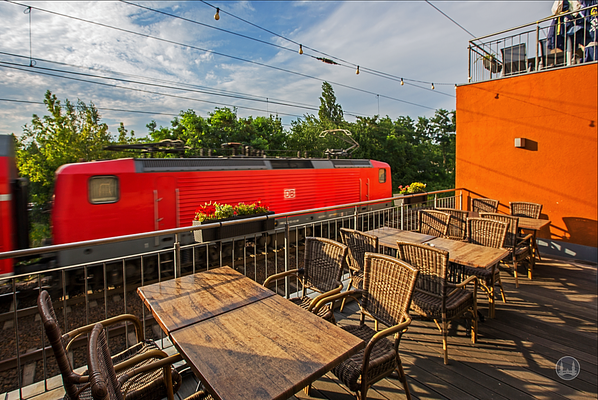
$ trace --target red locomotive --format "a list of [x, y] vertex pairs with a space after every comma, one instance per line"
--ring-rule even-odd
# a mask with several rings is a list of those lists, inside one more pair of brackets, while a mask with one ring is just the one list
[[[199, 205], [212, 201], [233, 204], [260, 200], [268, 204], [273, 212], [280, 213], [392, 197], [390, 166], [380, 161], [357, 159], [324, 159], [233, 157], [213, 157], [209, 158], [196, 158], [124, 159], [68, 164], [57, 169], [52, 215], [53, 243], [59, 244], [187, 226], [191, 226], [195, 210]], [[57, 254], [58, 266], [90, 262], [110, 257], [117, 257], [172, 247], [174, 237], [166, 235], [157, 239], [141, 239], [127, 242], [62, 251]], [[11, 211], [9, 182], [16, 179], [15, 157], [0, 152], [0, 198], [9, 200], [0, 202], [0, 235], [2, 251], [15, 249], [16, 241], [8, 239], [15, 230]], [[295, 224], [317, 219], [318, 215], [308, 215], [289, 222]], [[192, 243], [193, 237], [191, 233], [181, 239], [182, 244]], [[12, 272], [6, 260], [0, 273]], [[0, 136], [6, 138], [7, 148], [12, 146], [11, 136]]]

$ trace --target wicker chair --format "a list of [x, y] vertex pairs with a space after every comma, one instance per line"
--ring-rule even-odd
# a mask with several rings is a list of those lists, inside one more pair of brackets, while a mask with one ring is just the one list
[[[141, 400], [160, 400], [165, 397], [170, 400], [174, 400], [174, 390], [170, 372], [172, 364], [182, 360], [179, 354], [168, 357], [163, 351], [157, 349], [129, 360], [128, 363], [136, 367], [125, 374], [117, 376], [110, 353], [104, 327], [100, 322], [92, 328], [89, 341], [88, 352], [89, 380], [93, 400], [123, 400], [130, 397], [126, 390], [127, 383], [131, 380], [135, 380], [141, 375], [146, 375], [151, 372], [156, 375], [156, 379], [148, 386], [148, 390], [136, 394], [135, 398]], [[203, 400], [212, 399], [211, 395], [202, 390], [186, 398], [186, 400]], [[139, 361], [145, 361], [154, 360], [150, 363], [139, 367]]]
[[481, 212], [485, 212], [496, 213], [498, 209], [499, 201], [497, 200], [485, 198], [473, 198], [472, 201], [472, 211], [477, 213]]
[[[394, 257], [377, 253], [365, 253], [364, 276], [360, 308], [361, 312], [360, 324], [346, 326], [342, 328], [367, 342], [366, 348], [335, 367], [332, 371], [359, 399], [365, 400], [369, 389], [373, 384], [397, 371], [400, 380], [404, 388], [407, 399], [411, 398], [398, 349], [401, 338], [412, 321], [408, 313], [418, 272], [416, 268]], [[320, 301], [317, 307], [321, 307], [324, 302], [332, 302], [352, 295], [348, 290]], [[365, 316], [375, 319], [375, 330], [365, 324]], [[389, 328], [378, 331], [379, 321]], [[394, 335], [394, 342], [387, 339], [389, 335]]]
[[[447, 274], [449, 258], [448, 252], [423, 244], [417, 244], [397, 241], [399, 259], [409, 263], [419, 270], [419, 274], [412, 300], [411, 309], [426, 318], [433, 318], [442, 335], [444, 355], [444, 363], [448, 365], [448, 322], [457, 318], [467, 317], [468, 311], [471, 315], [471, 341], [476, 344], [477, 328], [477, 278], [472, 275], [459, 284], [455, 284], [447, 282]], [[466, 288], [467, 284], [473, 284], [473, 292]], [[440, 318], [441, 323], [437, 324]]]
[[[507, 223], [486, 218], [468, 218], [468, 242], [475, 244], [495, 248], [504, 248], [505, 241], [508, 227]], [[464, 270], [465, 275], [474, 275], [479, 278], [481, 287], [487, 292], [489, 304], [489, 316], [493, 319], [495, 307], [494, 301], [495, 297], [495, 293], [494, 289], [495, 285], [500, 285], [502, 301], [506, 303], [506, 299], [503, 286], [500, 277], [500, 272], [497, 263], [485, 269], [469, 267], [470, 266], [458, 266]]]
[[439, 237], [446, 237], [448, 232], [449, 226], [451, 223], [452, 217], [451, 215], [440, 211], [432, 210], [419, 210], [419, 232], [423, 234], [431, 235]]
[[[341, 228], [340, 231], [342, 241], [348, 248], [347, 261], [349, 268], [350, 278], [347, 290], [351, 290], [351, 288], [362, 289], [363, 273], [365, 252], [378, 253], [378, 237], [352, 229]], [[343, 311], [346, 299], [344, 298], [341, 304], [340, 311]]]
[[461, 210], [449, 208], [437, 208], [436, 210], [440, 211], [447, 214], [451, 215], [451, 218], [447, 234], [448, 239], [463, 241], [467, 239], [467, 220], [468, 212]]
[[[526, 202], [511, 202], [510, 205], [511, 216], [539, 219], [542, 209], [543, 205], [542, 204]], [[533, 251], [540, 261], [541, 257], [537, 246], [537, 242], [533, 239], [532, 240]], [[520, 236], [524, 236], [524, 232], [520, 232]], [[531, 280], [531, 274], [529, 274], [530, 278]]]
[[511, 216], [524, 217], [538, 219], [540, 216], [542, 209], [542, 204], [533, 203], [527, 202], [511, 202], [510, 205]]
[[528, 261], [529, 268], [531, 268], [531, 263], [530, 258], [532, 255], [532, 234], [528, 234], [522, 237], [519, 235], [518, 226], [519, 221], [517, 217], [494, 213], [480, 213], [481, 218], [486, 218], [503, 222], [508, 224], [504, 247], [509, 249], [510, 253], [503, 261], [504, 263], [513, 265], [516, 287], [518, 287], [518, 279], [517, 270], [518, 264], [524, 261]]
[[[295, 269], [272, 275], [265, 280], [264, 286], [268, 287], [274, 282], [286, 277], [295, 276], [298, 280], [302, 287], [301, 297], [292, 298], [289, 300], [309, 311], [314, 311], [314, 307], [321, 299], [340, 292], [343, 287], [341, 280], [342, 273], [348, 249], [346, 245], [327, 238], [305, 237], [304, 264], [303, 269]], [[333, 304], [317, 309], [317, 315], [334, 323]], [[321, 293], [312, 299], [308, 294], [309, 290]]]
[[[89, 376], [85, 373], [80, 375], [74, 371], [67, 355], [71, 346], [78, 337], [89, 333], [93, 328], [93, 324], [83, 326], [62, 335], [49, 293], [43, 290], [38, 297], [37, 303], [39, 313], [43, 322], [46, 334], [49, 340], [62, 376], [66, 400], [92, 399], [88, 384]], [[131, 323], [135, 326], [138, 343], [115, 355], [113, 361], [119, 374], [127, 372], [128, 365], [124, 362], [136, 356], [157, 350], [157, 346], [152, 341], [144, 340], [144, 332], [140, 321], [135, 315], [125, 314], [101, 321], [102, 325], [107, 327], [114, 324]], [[154, 380], [154, 374], [149, 373], [142, 376], [126, 385], [127, 399], [134, 399], [138, 393], [144, 393], [148, 383]], [[173, 370], [172, 375], [175, 391], [180, 387], [182, 380], [177, 371]]]

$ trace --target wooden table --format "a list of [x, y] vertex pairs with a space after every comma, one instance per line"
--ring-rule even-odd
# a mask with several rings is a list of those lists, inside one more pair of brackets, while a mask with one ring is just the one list
[[203, 272], [138, 288], [138, 294], [151, 312], [162, 329], [168, 334], [176, 330], [268, 297], [276, 294], [229, 267], [222, 267]]
[[402, 230], [389, 227], [383, 227], [365, 232], [378, 237], [379, 245], [389, 248], [398, 249], [397, 242], [398, 240], [412, 243], [423, 243], [435, 238], [435, 236], [431, 235], [422, 234], [418, 232]]
[[[484, 269], [489, 268], [498, 263], [509, 254], [509, 250], [502, 248], [494, 248], [443, 238], [436, 238], [425, 243], [426, 244], [449, 252], [449, 261], [454, 263], [451, 267], [455, 274], [463, 273], [467, 276], [467, 270], [461, 266]], [[495, 315], [494, 288], [494, 273], [491, 282], [488, 288], [490, 290], [489, 299], [489, 317], [493, 319]]]
[[[144, 287], [137, 290], [181, 354], [211, 394], [219, 399], [286, 399], [326, 373], [339, 363], [365, 347], [364, 341], [307, 311], [266, 289], [228, 267], [221, 267], [213, 270]], [[176, 312], [177, 318], [170, 317], [174, 308], [179, 306], [184, 308]], [[198, 305], [189, 305], [190, 301], [194, 303], [201, 299], [209, 301]]]
[[[528, 278], [532, 280], [533, 270], [535, 265], [535, 261], [536, 257], [541, 260], [541, 257], [537, 245], [536, 236], [537, 238], [537, 232], [551, 223], [551, 221], [549, 220], [540, 219], [524, 217], [518, 217], [518, 229], [532, 231], [532, 255], [530, 263], [531, 264], [528, 270]], [[468, 215], [471, 217], [479, 217], [479, 213], [477, 212], [470, 211]]]
[[[380, 246], [397, 249], [396, 240], [419, 244], [426, 244], [449, 252], [449, 259], [452, 263], [473, 268], [477, 268], [486, 269], [496, 264], [510, 253], [507, 249], [497, 249], [449, 239], [436, 237], [429, 235], [424, 235], [417, 232], [404, 231], [397, 229], [384, 227], [366, 232], [378, 237]], [[494, 318], [494, 288], [492, 284], [489, 300], [489, 316]], [[456, 275], [463, 275], [463, 271], [459, 272], [457, 267], [452, 264], [452, 272]]]
[[497, 263], [509, 254], [509, 250], [502, 248], [495, 248], [483, 246], [465, 242], [457, 241], [445, 238], [435, 238], [426, 242], [426, 244], [449, 252], [449, 261], [462, 265], [466, 265], [473, 268], [480, 268], [485, 269]]

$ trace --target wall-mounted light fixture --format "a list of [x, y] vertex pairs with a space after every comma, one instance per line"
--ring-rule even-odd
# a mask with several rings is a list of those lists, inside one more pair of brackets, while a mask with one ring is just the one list
[[514, 141], [514, 146], [517, 148], [525, 148], [525, 144], [526, 140], [525, 138], [515, 138]]

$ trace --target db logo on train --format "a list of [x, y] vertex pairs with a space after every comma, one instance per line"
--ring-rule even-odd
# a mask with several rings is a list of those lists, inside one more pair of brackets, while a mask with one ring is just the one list
[[295, 189], [284, 189], [284, 198], [287, 199], [292, 199], [296, 197], [296, 194]]

